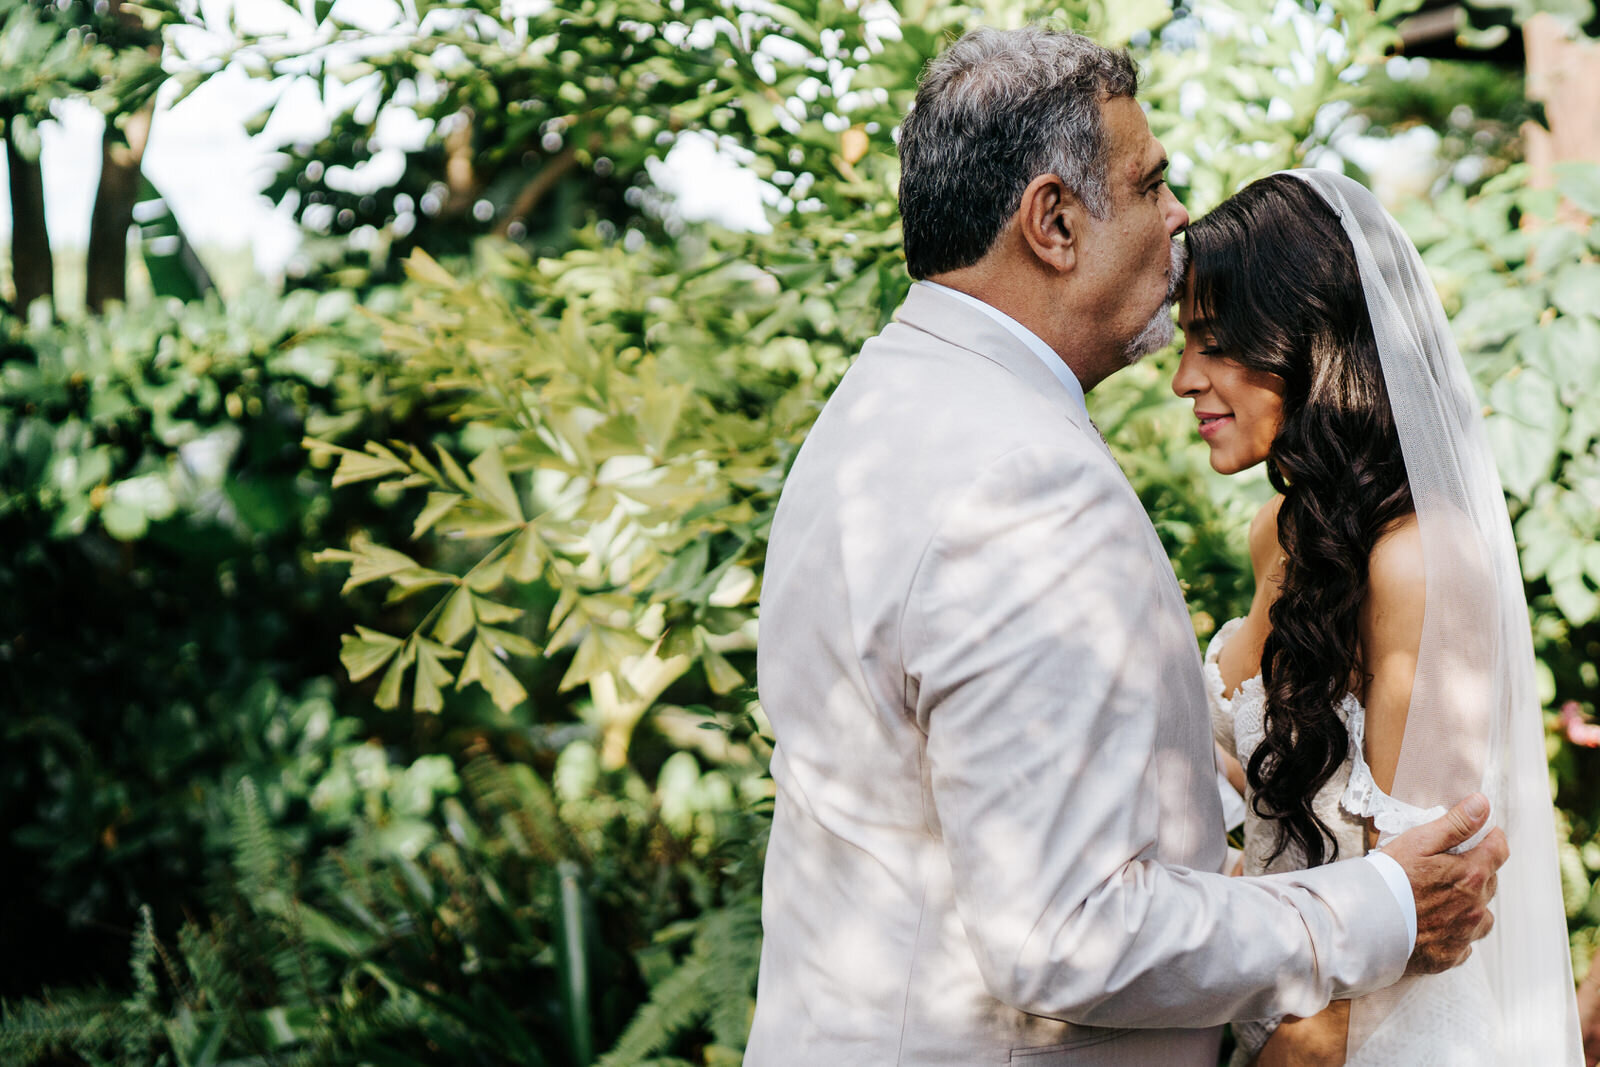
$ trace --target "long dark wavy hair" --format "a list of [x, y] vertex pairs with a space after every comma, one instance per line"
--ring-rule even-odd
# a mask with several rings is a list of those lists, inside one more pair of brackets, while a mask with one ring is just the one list
[[1345, 759], [1349, 737], [1335, 710], [1360, 673], [1358, 623], [1372, 549], [1384, 531], [1414, 508], [1354, 252], [1335, 212], [1311, 187], [1295, 177], [1276, 174], [1252, 184], [1189, 227], [1187, 235], [1195, 319], [1206, 319], [1215, 351], [1247, 367], [1277, 375], [1284, 381], [1283, 420], [1267, 457], [1269, 480], [1283, 496], [1277, 532], [1286, 561], [1280, 594], [1268, 613], [1271, 627], [1261, 660], [1266, 699], [1265, 736], [1246, 767], [1257, 815], [1275, 820], [1279, 832], [1272, 859], [1294, 841], [1313, 867], [1339, 857], [1334, 833], [1313, 811], [1311, 800]]

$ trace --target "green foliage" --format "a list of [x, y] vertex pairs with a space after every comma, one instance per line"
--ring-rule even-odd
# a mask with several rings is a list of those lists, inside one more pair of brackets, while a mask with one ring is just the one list
[[[396, 276], [396, 265], [416, 247], [440, 256], [463, 253], [476, 235], [499, 233], [543, 255], [567, 251], [576, 228], [593, 222], [607, 241], [625, 241], [631, 250], [680, 235], [645, 166], [687, 131], [734, 144], [780, 196], [779, 209], [808, 240], [794, 250], [815, 266], [834, 252], [857, 260], [898, 254], [892, 132], [908, 107], [920, 69], [947, 39], [980, 19], [978, 10], [915, 0], [869, 8], [801, 0], [731, 14], [713, 0], [627, 1], [525, 9], [477, 1], [396, 9], [380, 45], [369, 44], [374, 26], [356, 23], [336, 5], [306, 6], [298, 38], [238, 34], [221, 58], [265, 79], [311, 78], [326, 99], [340, 99], [329, 133], [318, 143], [286, 146], [287, 164], [268, 192], [321, 240], [311, 251], [323, 261], [301, 265], [311, 283], [351, 286]], [[1345, 72], [1378, 58], [1394, 38], [1386, 22], [1415, 6], [1402, 0], [1380, 7], [1342, 0], [1291, 17], [1269, 0], [1203, 1], [1177, 9], [1162, 0], [1045, 4], [1013, 1], [984, 8], [981, 20], [1002, 26], [1041, 18], [1087, 30], [1113, 46], [1132, 43], [1146, 65], [1159, 134], [1192, 160], [1199, 200], [1212, 204], [1244, 178], [1300, 158], [1319, 109], [1354, 92]], [[374, 175], [384, 116], [404, 109], [422, 118], [427, 136], [404, 157], [401, 175], [376, 187], [351, 175]], [[209, 51], [179, 78], [195, 84], [217, 66]], [[877, 311], [887, 316], [903, 286], [897, 273]], [[361, 59], [351, 62], [350, 43], [362, 40]]]
[[[162, 63], [163, 35], [171, 27], [184, 24], [196, 5], [183, 0], [0, 0], [0, 132], [11, 158], [11, 230], [18, 236], [13, 274], [17, 314], [30, 313], [21, 303], [56, 294], [49, 277], [54, 267], [41, 195], [40, 126], [57, 118], [57, 107], [68, 100], [89, 104], [105, 116], [105, 147], [123, 146], [104, 158], [131, 157], [137, 190], [127, 204], [116, 180], [101, 183], [96, 199], [97, 235], [102, 223], [136, 206], [141, 217], [139, 250], [156, 294], [194, 300], [211, 288], [210, 278], [160, 195], [137, 170], [149, 124], [134, 119], [141, 114], [147, 119], [167, 75]], [[124, 278], [109, 279], [109, 292], [122, 293]], [[91, 271], [90, 293], [96, 293], [99, 274]], [[120, 255], [110, 266], [115, 274], [125, 265]], [[52, 315], [70, 302], [53, 299]]]
[[[343, 98], [327, 136], [315, 144], [286, 146], [288, 162], [267, 194], [292, 205], [297, 219], [313, 233], [338, 240], [360, 232], [360, 243], [329, 239], [319, 246], [327, 261], [304, 269], [335, 284], [361, 284], [374, 273], [392, 278], [399, 260], [418, 247], [440, 256], [465, 252], [472, 238], [491, 232], [509, 236], [542, 253], [565, 251], [576, 229], [593, 221], [615, 240], [627, 231], [659, 241], [670, 234], [646, 167], [683, 130], [707, 130], [744, 141], [792, 135], [796, 122], [782, 118], [799, 83], [863, 43], [864, 21], [857, 13], [806, 3], [735, 14], [713, 0], [682, 0], [666, 6], [646, 0], [521, 8], [475, 1], [397, 9], [386, 47], [363, 47], [360, 62], [349, 62], [349, 42], [369, 38], [372, 27], [349, 22], [335, 5], [318, 5], [300, 28], [315, 44], [239, 34], [229, 55], [263, 79], [309, 74], [326, 98]], [[375, 191], [354, 191], [346, 175], [366, 169], [379, 149], [378, 127], [387, 112], [412, 111], [430, 127], [422, 145], [405, 152], [404, 172]], [[958, 16], [920, 13], [918, 57], [929, 53], [938, 29]], [[839, 151], [839, 132], [817, 128], [832, 153]], [[823, 46], [835, 24], [845, 31], [838, 42]], [[203, 60], [189, 80], [203, 78], [211, 65]]]
[[[678, 345], [648, 353], [636, 331], [646, 321], [634, 308], [683, 306], [682, 289], [703, 281], [700, 272], [660, 273], [655, 258], [610, 255], [578, 258], [552, 289], [601, 263], [610, 269], [608, 293], [627, 296], [590, 326], [574, 303], [551, 325], [515, 309], [491, 284], [461, 285], [426, 258], [414, 260], [415, 295], [384, 336], [412, 376], [442, 393], [473, 457], [463, 465], [447, 447], [398, 449], [374, 441], [360, 451], [311, 440], [314, 456], [338, 456], [334, 485], [378, 479], [396, 488], [427, 490], [412, 536], [485, 545], [459, 573], [419, 565], [410, 555], [363, 540], [318, 558], [350, 564], [348, 590], [375, 581], [389, 585], [389, 603], [430, 595], [432, 603], [403, 638], [364, 628], [345, 638], [342, 656], [354, 679], [388, 668], [375, 698], [380, 707], [396, 707], [413, 666], [412, 708], [439, 711], [443, 685], [481, 685], [503, 711], [523, 703], [528, 693], [504, 659], [570, 653], [556, 690], [586, 686], [607, 767], [620, 766], [636, 721], [674, 681], [697, 663], [711, 692], [725, 695], [744, 681], [728, 654], [748, 647], [764, 524], [793, 439], [814, 409], [799, 393], [762, 394], [736, 362], [752, 345], [739, 343], [725, 313], [653, 322], [654, 329], [679, 327]], [[687, 340], [704, 345], [716, 339], [739, 391], [694, 389], [709, 369], [683, 358]], [[516, 589], [537, 583], [555, 596], [547, 616], [529, 623]], [[783, 408], [752, 418], [752, 407], [776, 398]]]
[[136, 111], [151, 99], [164, 77], [158, 50], [163, 27], [184, 21], [175, 2], [148, 0], [141, 5], [138, 22], [120, 20], [106, 5], [77, 0], [41, 3], [36, 0], [0, 0], [0, 118], [4, 123], [4, 132], [26, 159], [38, 159], [38, 125], [53, 118], [52, 106], [62, 99], [82, 96], [108, 116]]
[[1440, 134], [1435, 163], [1442, 180], [1472, 193], [1520, 158], [1523, 123], [1539, 119], [1539, 106], [1526, 98], [1523, 73], [1508, 71], [1484, 62], [1456, 60], [1425, 60], [1425, 73], [1408, 66], [1403, 77], [1390, 77], [1387, 67], [1373, 70], [1361, 83], [1355, 121], [1364, 135], [1386, 138], [1423, 126]]
[[1581, 27], [1591, 35], [1600, 30], [1600, 18], [1593, 0], [1471, 0], [1466, 6], [1471, 27], [1474, 32], [1468, 35], [1475, 45], [1493, 48], [1508, 37], [1507, 27], [1520, 27], [1528, 20], [1542, 13], [1548, 13], [1573, 26]]
[[1591, 550], [1600, 532], [1600, 510], [1591, 484], [1600, 454], [1600, 416], [1596, 415], [1600, 359], [1600, 320], [1593, 294], [1600, 291], [1600, 232], [1554, 223], [1559, 192], [1591, 201], [1600, 168], [1574, 168], [1564, 172], [1555, 191], [1530, 188], [1525, 169], [1516, 166], [1469, 201], [1454, 190], [1433, 202], [1431, 219], [1419, 211], [1411, 226], [1454, 314], [1453, 325], [1463, 353], [1487, 400], [1487, 427], [1511, 504], [1526, 578], [1548, 597], [1535, 606], [1579, 628], [1600, 617], [1600, 556]]
[[[233, 843], [212, 922], [183, 924], [175, 950], [161, 943], [147, 909], [132, 948], [133, 991], [126, 997], [68, 995], [7, 1005], [0, 1026], [0, 1054], [7, 1063], [222, 1063], [244, 1055], [261, 1064], [426, 1064], [444, 1061], [531, 1065], [589, 1063], [593, 1040], [613, 1040], [654, 979], [657, 988], [715, 969], [689, 996], [690, 1009], [671, 1018], [652, 1015], [650, 1047], [671, 1053], [742, 1044], [753, 996], [759, 913], [755, 879], [759, 866], [716, 861], [731, 877], [701, 866], [657, 817], [658, 801], [634, 779], [554, 794], [524, 766], [506, 765], [485, 754], [465, 767], [466, 801], [446, 800], [436, 812], [440, 835], [414, 854], [368, 832], [317, 858], [275, 830], [251, 778], [240, 781], [232, 808]], [[760, 845], [749, 815], [731, 815], [705, 843], [744, 855]], [[621, 809], [599, 795], [634, 798]]]
[[759, 898], [752, 893], [719, 910], [705, 913], [696, 920], [665, 932], [658, 942], [690, 937], [692, 946], [686, 958], [656, 982], [648, 999], [609, 1053], [600, 1059], [598, 1067], [637, 1067], [649, 1063], [660, 1063], [659, 1054], [669, 1049], [681, 1033], [703, 1019], [712, 1037], [703, 1054], [706, 1065], [738, 1064], [754, 1012], [752, 977], [759, 964], [761, 934]]
[[[223, 837], [221, 796], [245, 772], [262, 776], [265, 801], [277, 812], [305, 803], [336, 743], [348, 743], [359, 725], [338, 715], [332, 685], [312, 681], [339, 670], [332, 651], [343, 622], [335, 584], [308, 574], [309, 547], [383, 514], [359, 499], [331, 507], [297, 446], [302, 433], [348, 415], [373, 428], [392, 426], [393, 404], [367, 413], [364, 390], [380, 371], [375, 361], [358, 377], [352, 362], [366, 347], [347, 298], [254, 294], [233, 304], [153, 305], [70, 326], [0, 320], [0, 584], [0, 677], [7, 756], [0, 768], [0, 807], [16, 867], [7, 891], [7, 951], [37, 958], [45, 976], [55, 968], [104, 969], [108, 952], [123, 952], [115, 928], [136, 901], [149, 900], [168, 923], [194, 898], [206, 857]], [[75, 953], [37, 953], [34, 945], [65, 938]]]

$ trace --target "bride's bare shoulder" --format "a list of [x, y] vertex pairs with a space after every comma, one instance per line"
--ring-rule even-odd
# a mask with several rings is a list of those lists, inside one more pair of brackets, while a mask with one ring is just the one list
[[1419, 618], [1425, 591], [1422, 544], [1420, 528], [1416, 515], [1411, 513], [1391, 523], [1376, 542], [1369, 557], [1367, 605], [1375, 611], [1387, 613], [1402, 609], [1414, 608]]

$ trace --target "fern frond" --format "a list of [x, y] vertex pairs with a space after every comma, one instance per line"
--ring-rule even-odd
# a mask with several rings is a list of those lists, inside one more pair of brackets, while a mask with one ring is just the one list
[[481, 755], [468, 762], [461, 775], [481, 809], [497, 822], [517, 851], [546, 862], [581, 856], [581, 850], [570, 829], [562, 819], [550, 789], [531, 768], [520, 764], [508, 765], [488, 755]]
[[747, 1041], [755, 1004], [755, 983], [759, 965], [762, 937], [759, 899], [743, 899], [708, 916], [697, 939], [696, 950], [706, 961], [706, 980], [704, 994], [708, 1002], [709, 1025], [716, 1045], [741, 1050]]
[[45, 995], [44, 999], [0, 1004], [0, 1062], [25, 1067], [34, 1063], [51, 1062], [80, 1043], [98, 1043], [100, 1035], [107, 1029], [107, 1018], [116, 1011], [119, 1001], [104, 989]]
[[116, 1013], [116, 1038], [122, 1049], [121, 1062], [138, 1063], [142, 1053], [148, 1053], [152, 1038], [161, 1032], [164, 1013], [158, 1001], [159, 988], [154, 969], [157, 956], [157, 945], [152, 914], [147, 905], [140, 909], [141, 922], [135, 932], [130, 958], [130, 966], [135, 986], [133, 994], [120, 1005]]
[[125, 1003], [129, 1009], [146, 1014], [155, 1014], [157, 1010], [158, 985], [154, 971], [157, 952], [157, 946], [151, 909], [146, 905], [139, 908], [140, 920], [134, 936], [130, 960], [130, 966], [135, 986], [134, 995]]
[[692, 954], [679, 967], [655, 986], [646, 1004], [642, 1006], [613, 1048], [596, 1062], [596, 1067], [642, 1067], [649, 1057], [666, 1049], [678, 1034], [704, 1017], [708, 1009], [702, 985], [707, 978], [705, 961], [697, 954]]
[[272, 914], [281, 913], [285, 902], [282, 893], [282, 858], [272, 837], [272, 833], [255, 784], [248, 776], [239, 781], [232, 828], [234, 861], [240, 875], [239, 888], [254, 909]]
[[238, 1009], [241, 992], [241, 984], [236, 970], [228, 964], [217, 930], [206, 931], [191, 922], [181, 928], [178, 935], [178, 950], [189, 976], [196, 1010], [209, 1008], [219, 1013], [229, 1013]]
[[273, 834], [254, 782], [248, 776], [240, 780], [233, 822], [234, 862], [239, 874], [238, 887], [253, 916], [266, 920], [258, 943], [277, 982], [277, 991], [286, 1010], [306, 1009], [314, 1005], [328, 981], [328, 962], [310, 948], [295, 884], [296, 878]]

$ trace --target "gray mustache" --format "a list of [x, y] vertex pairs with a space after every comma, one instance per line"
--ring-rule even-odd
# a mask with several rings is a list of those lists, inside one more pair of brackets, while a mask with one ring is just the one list
[[1177, 302], [1182, 292], [1188, 257], [1186, 245], [1175, 236], [1170, 243], [1169, 285], [1166, 300], [1169, 304]]

